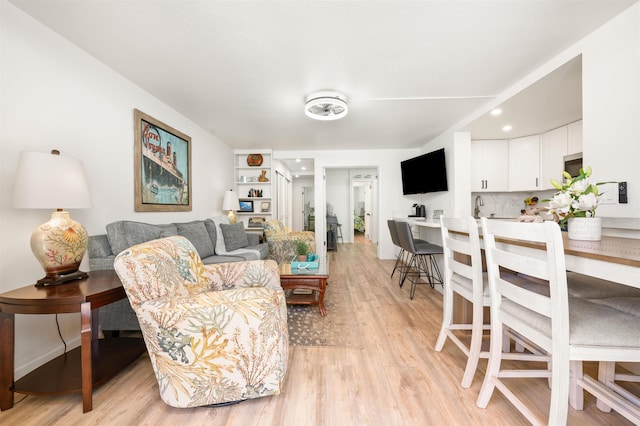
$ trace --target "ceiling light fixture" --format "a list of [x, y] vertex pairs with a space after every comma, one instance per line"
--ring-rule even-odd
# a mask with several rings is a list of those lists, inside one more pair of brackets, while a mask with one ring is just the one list
[[506, 132], [510, 131], [512, 128], [512, 126], [510, 125], [506, 125], [502, 127], [502, 130]]
[[344, 96], [335, 92], [326, 92], [321, 92], [315, 93], [307, 97], [305, 105], [305, 114], [310, 118], [323, 121], [337, 120], [346, 116], [348, 112], [348, 106]]
[[503, 111], [499, 108], [496, 108], [492, 110], [491, 113], [492, 116], [497, 116], [501, 114], [502, 112]]

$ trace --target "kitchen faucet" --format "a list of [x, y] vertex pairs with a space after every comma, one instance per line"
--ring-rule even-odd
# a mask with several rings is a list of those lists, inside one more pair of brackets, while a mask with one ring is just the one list
[[480, 217], [480, 206], [484, 206], [484, 203], [482, 197], [479, 195], [478, 194], [475, 198], [474, 218], [479, 219]]

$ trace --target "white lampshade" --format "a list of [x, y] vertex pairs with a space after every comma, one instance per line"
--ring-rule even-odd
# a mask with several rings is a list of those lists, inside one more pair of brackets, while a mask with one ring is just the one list
[[224, 195], [222, 207], [222, 210], [230, 210], [235, 211], [239, 209], [239, 200], [236, 192], [232, 190], [227, 190]]
[[54, 209], [51, 215], [51, 219], [34, 230], [31, 237], [31, 248], [35, 256], [42, 266], [46, 275], [37, 282], [36, 286], [61, 284], [67, 281], [86, 278], [88, 274], [78, 270], [86, 252], [88, 237], [86, 230], [82, 225], [71, 219], [70, 214], [62, 209], [88, 208], [92, 206], [88, 185], [83, 166], [81, 162], [70, 157], [60, 156], [58, 151], [53, 150], [51, 154], [32, 152], [20, 152], [14, 187], [13, 204], [14, 208], [33, 209]]
[[62, 209], [91, 208], [92, 204], [89, 189], [82, 162], [70, 157], [37, 152], [24, 152], [20, 153], [14, 187], [13, 202], [13, 207], [18, 208], [38, 209], [42, 208], [51, 209]]

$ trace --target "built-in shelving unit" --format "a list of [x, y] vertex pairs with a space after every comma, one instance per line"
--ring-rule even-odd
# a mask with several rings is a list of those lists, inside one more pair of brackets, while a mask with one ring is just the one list
[[271, 150], [235, 150], [235, 156], [234, 173], [235, 189], [238, 194], [241, 209], [237, 212], [238, 220], [244, 221], [246, 231], [263, 232], [262, 221], [271, 219], [274, 207], [273, 176], [273, 158]]

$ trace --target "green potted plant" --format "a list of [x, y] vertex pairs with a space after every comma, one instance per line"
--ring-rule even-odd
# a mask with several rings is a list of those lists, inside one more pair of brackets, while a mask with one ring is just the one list
[[296, 240], [295, 243], [295, 252], [298, 257], [298, 262], [303, 262], [307, 260], [307, 253], [309, 252], [309, 248], [306, 242], [300, 240]]

